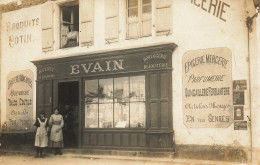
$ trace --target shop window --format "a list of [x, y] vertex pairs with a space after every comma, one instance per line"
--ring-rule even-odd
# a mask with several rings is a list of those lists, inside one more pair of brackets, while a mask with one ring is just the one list
[[85, 128], [145, 128], [145, 120], [146, 116], [145, 105], [145, 76], [131, 76], [129, 77], [125, 77], [104, 79], [86, 80], [85, 83]]
[[61, 6], [61, 24], [60, 28], [61, 35], [60, 33], [61, 43], [61, 48], [75, 47], [79, 45], [79, 5], [74, 3], [75, 4], [65, 4]]
[[127, 37], [130, 38], [137, 38], [147, 36], [151, 36], [152, 32], [152, 5], [151, 0], [127, 0]]

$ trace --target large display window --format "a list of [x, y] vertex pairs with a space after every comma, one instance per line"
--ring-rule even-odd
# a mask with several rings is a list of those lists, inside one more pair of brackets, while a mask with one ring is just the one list
[[145, 104], [146, 100], [145, 89], [145, 75], [140, 75], [138, 76], [133, 76], [109, 78], [101, 79], [85, 80], [85, 128], [146, 128], [146, 114], [146, 108]]

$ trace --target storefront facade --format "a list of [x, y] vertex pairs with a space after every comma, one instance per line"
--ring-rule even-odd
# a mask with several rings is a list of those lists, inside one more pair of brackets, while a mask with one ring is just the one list
[[[253, 71], [250, 72], [249, 54], [255, 55], [257, 51], [247, 45], [255, 42], [255, 26], [249, 32], [245, 22], [247, 17], [255, 14], [255, 8], [252, 1], [244, 0], [224, 0], [220, 1], [208, 0], [195, 0], [191, 1], [175, 0], [121, 0], [80, 0], [76, 1], [58, 0], [54, 1], [40, 0], [33, 3], [25, 1], [12, 9], [12, 5], [6, 8], [2, 14], [1, 39], [1, 122], [2, 132], [27, 132], [32, 129], [33, 122], [40, 111], [45, 111], [49, 117], [55, 108], [59, 109], [65, 120], [64, 133], [65, 148], [100, 150], [114, 150], [176, 153], [180, 157], [244, 161], [250, 162], [252, 158], [252, 130], [251, 115], [257, 113], [252, 107], [251, 98], [251, 79]], [[73, 44], [68, 44], [68, 38], [73, 38]]]
[[[171, 86], [172, 60], [172, 53], [176, 46], [175, 44], [164, 44], [162, 45], [102, 53], [46, 60], [36, 61], [32, 62], [37, 66], [37, 97], [37, 112], [42, 111], [47, 112], [48, 116], [52, 113], [52, 109], [58, 107], [65, 119], [74, 120], [68, 129], [74, 127], [74, 139], [77, 147], [112, 149], [141, 150], [168, 151], [173, 151], [173, 143], [172, 112]], [[69, 84], [73, 82], [76, 84], [76, 88], [69, 88]], [[71, 106], [71, 109], [67, 111], [63, 108]], [[68, 87], [62, 89], [62, 84]], [[64, 92], [67, 88], [68, 93]], [[63, 103], [64, 96], [66, 101]], [[68, 95], [74, 95], [73, 98]], [[66, 132], [63, 136], [66, 137]], [[65, 130], [67, 125], [65, 124]]]

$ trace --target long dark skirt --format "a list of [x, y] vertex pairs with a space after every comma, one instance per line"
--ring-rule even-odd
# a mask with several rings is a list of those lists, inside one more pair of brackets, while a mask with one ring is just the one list
[[56, 148], [63, 148], [64, 146], [63, 141], [57, 141], [59, 142], [51, 141], [50, 139], [49, 143], [49, 147]]

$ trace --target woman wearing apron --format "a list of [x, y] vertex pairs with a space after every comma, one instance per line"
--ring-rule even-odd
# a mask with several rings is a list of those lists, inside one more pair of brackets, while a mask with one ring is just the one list
[[49, 146], [55, 149], [55, 155], [60, 154], [61, 156], [61, 148], [63, 148], [63, 137], [62, 128], [64, 125], [64, 123], [62, 115], [60, 115], [58, 109], [56, 108], [54, 112], [54, 114], [52, 114], [49, 121], [49, 125], [51, 125], [52, 126], [50, 136], [50, 142]]
[[37, 130], [36, 129], [35, 143], [36, 149], [36, 153], [35, 157], [43, 157], [43, 149], [48, 146], [48, 138], [47, 134], [48, 128], [48, 120], [45, 116], [45, 112], [43, 111], [41, 111], [40, 114], [41, 115], [37, 118], [35, 123], [34, 126]]

